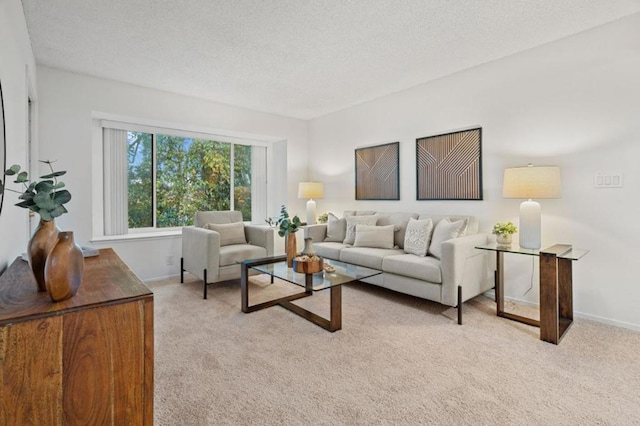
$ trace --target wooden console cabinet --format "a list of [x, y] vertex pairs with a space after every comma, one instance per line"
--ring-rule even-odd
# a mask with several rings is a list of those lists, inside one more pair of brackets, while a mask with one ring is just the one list
[[86, 258], [84, 278], [76, 296], [59, 303], [52, 302], [47, 293], [38, 293], [35, 281], [27, 263], [18, 258], [0, 277], [0, 425], [81, 425], [101, 424], [122, 425], [151, 425], [153, 421], [153, 294], [111, 249], [102, 249], [97, 257]]

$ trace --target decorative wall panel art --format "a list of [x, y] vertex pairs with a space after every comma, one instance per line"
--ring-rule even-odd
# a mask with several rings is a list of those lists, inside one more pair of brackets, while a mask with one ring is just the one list
[[396, 142], [387, 144], [363, 148], [359, 148], [355, 150], [356, 192], [356, 200], [399, 200], [399, 142]]
[[472, 129], [416, 139], [417, 187], [417, 200], [482, 200], [481, 127]]

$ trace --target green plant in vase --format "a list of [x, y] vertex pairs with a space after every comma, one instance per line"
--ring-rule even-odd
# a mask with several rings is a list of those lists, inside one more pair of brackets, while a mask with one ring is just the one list
[[285, 206], [282, 204], [279, 218], [276, 220], [275, 224], [278, 228], [278, 235], [285, 238], [285, 249], [287, 257], [287, 261], [288, 267], [292, 267], [293, 260], [297, 254], [297, 243], [295, 233], [301, 228], [302, 223], [297, 215], [296, 215], [291, 218]]
[[497, 235], [497, 240], [498, 244], [510, 244], [512, 239], [512, 235], [518, 232], [517, 227], [513, 223], [509, 221], [510, 222], [499, 222], [494, 225], [492, 232], [493, 234]]
[[45, 265], [47, 257], [57, 243], [59, 231], [55, 224], [55, 218], [68, 212], [64, 205], [71, 200], [71, 195], [68, 190], [64, 189], [65, 184], [57, 178], [66, 175], [66, 171], [54, 171], [51, 161], [41, 161], [49, 166], [51, 172], [42, 176], [36, 181], [30, 181], [26, 171], [21, 171], [21, 167], [15, 164], [5, 171], [6, 176], [15, 176], [14, 183], [23, 185], [24, 191], [19, 191], [8, 188], [6, 190], [20, 194], [18, 198], [22, 200], [15, 205], [32, 211], [40, 216], [40, 222], [28, 244], [27, 252], [30, 264], [37, 282], [38, 291], [46, 291], [45, 280]]
[[318, 223], [327, 223], [328, 221], [328, 213], [324, 213], [318, 217]]

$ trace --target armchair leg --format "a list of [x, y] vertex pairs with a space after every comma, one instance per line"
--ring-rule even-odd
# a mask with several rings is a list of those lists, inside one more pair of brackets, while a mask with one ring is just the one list
[[462, 307], [463, 303], [462, 298], [462, 287], [458, 285], [457, 300], [458, 298], [457, 303], [458, 324], [462, 326]]
[[184, 283], [184, 259], [185, 258], [181, 257], [180, 264], [180, 283]]
[[204, 279], [203, 281], [203, 285], [204, 299], [207, 299], [207, 269], [205, 268], [203, 272]]

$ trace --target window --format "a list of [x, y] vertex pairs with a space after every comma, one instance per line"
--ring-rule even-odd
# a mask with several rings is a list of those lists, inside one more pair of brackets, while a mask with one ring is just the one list
[[[252, 144], [248, 141], [240, 143], [214, 140], [215, 136], [208, 138], [204, 135], [190, 136], [168, 134], [164, 132], [127, 130], [104, 128], [105, 176], [105, 235], [123, 234], [133, 229], [139, 230], [178, 227], [193, 224], [194, 213], [198, 211], [215, 210], [237, 210], [241, 212], [245, 221], [266, 217], [266, 205], [262, 205], [266, 191], [266, 147]], [[121, 184], [117, 183], [118, 168], [123, 169], [121, 151], [126, 153], [126, 175]], [[109, 146], [125, 143], [126, 147], [117, 149]], [[108, 225], [109, 220], [116, 221], [116, 225]], [[126, 206], [127, 213], [120, 212]]]

